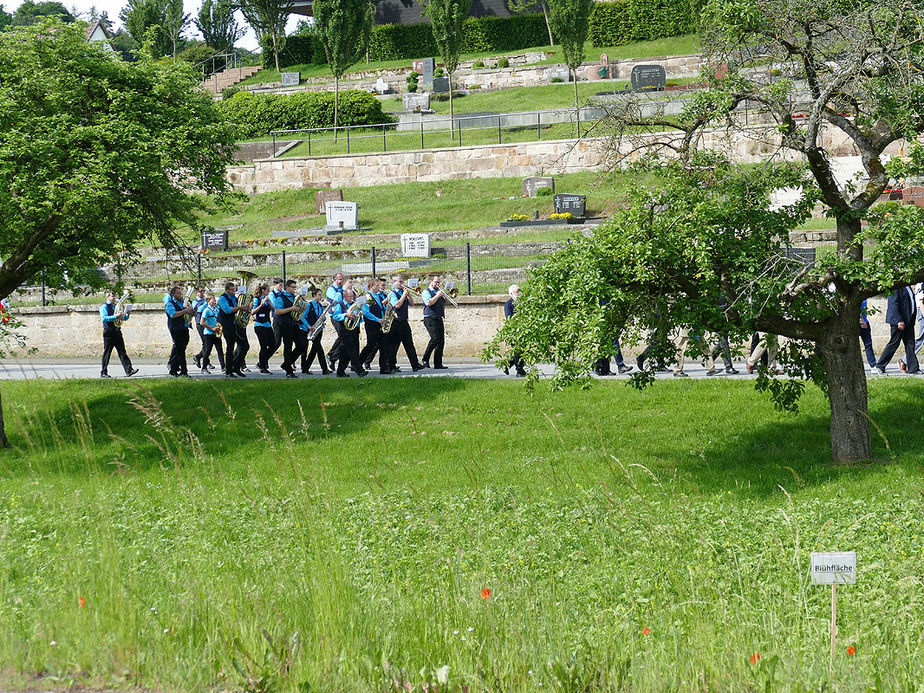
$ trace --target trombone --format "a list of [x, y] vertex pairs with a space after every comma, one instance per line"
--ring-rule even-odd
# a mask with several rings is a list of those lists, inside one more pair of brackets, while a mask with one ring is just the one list
[[457, 298], [459, 294], [458, 290], [455, 286], [455, 282], [447, 283], [447, 290], [440, 289], [447, 301], [453, 305], [457, 309], [460, 307], [458, 303], [455, 299]]

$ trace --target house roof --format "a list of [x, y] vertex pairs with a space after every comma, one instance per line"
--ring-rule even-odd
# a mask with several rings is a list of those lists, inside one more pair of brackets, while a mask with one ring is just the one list
[[111, 39], [112, 35], [101, 20], [97, 20], [87, 26], [86, 33], [86, 40], [90, 41], [99, 28], [107, 39]]

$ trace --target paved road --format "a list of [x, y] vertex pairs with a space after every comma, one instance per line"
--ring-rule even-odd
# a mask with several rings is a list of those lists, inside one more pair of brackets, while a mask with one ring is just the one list
[[[0, 361], [0, 380], [57, 379], [81, 378], [99, 379], [99, 360], [95, 359], [8, 359]], [[470, 379], [514, 379], [491, 365], [482, 363], [475, 358], [447, 358], [444, 363], [450, 368], [440, 371], [430, 369], [412, 373], [408, 363], [401, 364], [402, 373], [388, 377], [432, 377], [445, 376]], [[168, 377], [163, 361], [148, 359], [135, 359], [132, 364], [141, 371], [133, 378], [164, 378]], [[748, 374], [742, 362], [736, 365], [739, 375], [728, 375], [722, 369], [715, 379], [751, 379], [755, 377]], [[249, 380], [283, 379], [284, 375], [276, 365], [271, 375], [265, 375], [253, 371], [247, 374]], [[684, 371], [692, 378], [707, 378], [704, 367], [697, 363], [688, 363]], [[190, 374], [193, 378], [206, 380], [223, 379], [223, 375], [216, 369], [209, 375], [202, 375], [190, 364]], [[125, 376], [117, 360], [108, 369], [114, 380]], [[671, 371], [656, 374], [659, 379], [676, 380]], [[541, 371], [546, 378], [552, 374], [551, 366], [542, 366]], [[893, 365], [886, 375], [900, 376], [897, 365]], [[299, 376], [305, 378], [334, 377], [320, 375], [316, 364], [313, 376]], [[382, 377], [374, 367], [368, 377]], [[611, 379], [625, 379], [629, 376], [623, 375]]]

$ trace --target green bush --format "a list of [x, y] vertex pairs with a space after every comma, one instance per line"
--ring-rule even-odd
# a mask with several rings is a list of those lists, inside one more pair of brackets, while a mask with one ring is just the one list
[[[280, 54], [280, 67], [284, 69], [289, 66], [312, 63], [314, 59], [314, 51], [312, 36], [292, 35], [287, 37], [283, 50]], [[276, 69], [270, 40], [265, 39], [261, 41], [262, 59], [262, 67], [270, 69]], [[322, 63], [324, 60], [323, 49], [319, 44], [318, 49], [321, 54]]]
[[500, 58], [497, 62], [497, 68], [506, 68], [510, 66], [510, 64], [509, 60], [505, 56], [504, 58]]
[[485, 66], [484, 61], [479, 59], [473, 63], [473, 69], [483, 69]]
[[419, 77], [418, 72], [412, 71], [407, 75], [406, 79], [407, 91], [411, 93], [415, 93], [418, 89]]
[[[335, 94], [331, 92], [299, 92], [289, 95], [258, 95], [242, 90], [228, 100], [220, 102], [219, 106], [227, 119], [239, 128], [238, 136], [243, 138], [264, 136], [275, 130], [331, 127], [333, 123]], [[367, 92], [356, 90], [349, 90], [340, 92], [338, 125], [356, 125], [390, 123], [395, 119], [383, 112], [381, 102]]]
[[596, 2], [589, 21], [589, 37], [591, 44], [595, 47], [622, 45], [633, 42], [653, 40], [690, 33], [695, 30], [696, 6], [695, 0], [618, 0], [610, 2]]

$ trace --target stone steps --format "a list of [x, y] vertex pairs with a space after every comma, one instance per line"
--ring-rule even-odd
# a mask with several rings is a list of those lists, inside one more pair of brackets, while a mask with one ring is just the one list
[[226, 88], [234, 85], [254, 75], [263, 68], [260, 66], [246, 66], [248, 67], [230, 68], [214, 74], [201, 83], [201, 87], [206, 91], [213, 94], [218, 95]]

